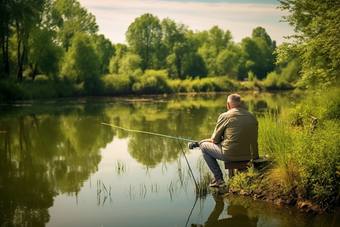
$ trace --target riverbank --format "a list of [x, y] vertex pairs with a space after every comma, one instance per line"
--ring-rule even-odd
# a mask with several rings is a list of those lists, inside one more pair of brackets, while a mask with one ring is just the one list
[[[312, 215], [318, 215], [330, 213], [340, 213], [340, 207], [334, 204], [314, 202], [305, 198], [302, 194], [297, 191], [293, 191], [290, 193], [284, 194], [280, 194], [277, 190], [273, 192], [272, 187], [268, 187], [268, 183], [266, 183], [266, 174], [259, 174], [256, 179], [252, 179], [253, 181], [257, 181], [257, 186], [250, 190], [245, 189], [241, 188], [230, 188], [224, 195], [225, 197], [234, 195], [248, 197], [254, 200], [259, 200], [274, 204], [280, 207], [293, 207], [302, 212]], [[272, 186], [278, 189], [282, 188], [282, 186], [278, 181], [277, 184]]]
[[24, 78], [20, 81], [12, 79], [0, 80], [0, 101], [49, 99], [80, 97], [118, 97], [136, 95], [162, 95], [166, 94], [191, 93], [220, 92], [251, 91], [263, 91], [268, 89], [275, 90], [290, 90], [294, 88], [294, 85], [286, 84], [283, 86], [277, 86], [274, 84], [262, 81], [239, 81], [231, 79], [225, 76], [220, 77], [198, 78], [193, 79], [189, 78], [184, 80], [176, 79], [177, 80], [168, 79], [163, 71], [152, 71], [145, 75], [144, 82], [136, 82], [135, 79], [118, 75], [108, 74], [91, 83], [91, 89], [87, 88], [83, 83], [76, 84], [66, 78], [57, 78], [53, 79], [40, 75], [36, 77], [34, 81]]
[[309, 92], [301, 101], [292, 108], [285, 109], [275, 112], [268, 112], [258, 117], [259, 127], [259, 151], [261, 156], [269, 156], [272, 162], [263, 169], [248, 168], [248, 171], [237, 174], [229, 181], [230, 193], [249, 196], [255, 199], [262, 199], [280, 205], [294, 206], [308, 213], [325, 213], [338, 211], [340, 207], [340, 139], [339, 135], [340, 127], [340, 88], [330, 88], [314, 92]]

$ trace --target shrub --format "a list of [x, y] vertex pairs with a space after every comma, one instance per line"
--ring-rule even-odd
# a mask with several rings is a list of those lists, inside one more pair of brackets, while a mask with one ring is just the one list
[[171, 89], [167, 82], [167, 74], [165, 70], [158, 70], [160, 71], [152, 70], [146, 70], [144, 74], [139, 78], [137, 82], [133, 84], [132, 89], [135, 93], [140, 94], [153, 94], [170, 93]]
[[30, 99], [31, 97], [30, 93], [26, 90], [23, 87], [21, 83], [11, 80], [0, 80], [0, 100], [19, 100]]
[[129, 77], [128, 76], [113, 74], [108, 74], [103, 77], [102, 80], [104, 84], [104, 90], [103, 94], [106, 95], [121, 95], [128, 94], [132, 92], [131, 83], [132, 83]]
[[294, 88], [287, 82], [283, 76], [279, 75], [274, 71], [270, 73], [269, 73], [265, 79], [263, 81], [263, 85], [268, 89], [273, 89], [271, 90], [278, 89], [290, 89]]

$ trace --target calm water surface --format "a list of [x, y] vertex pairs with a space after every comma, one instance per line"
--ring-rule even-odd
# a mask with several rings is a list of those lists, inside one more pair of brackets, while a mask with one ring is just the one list
[[[333, 215], [318, 217], [309, 217], [292, 209], [280, 208], [269, 204], [240, 197], [229, 197], [222, 199], [218, 195], [221, 191], [211, 190], [204, 196], [196, 198], [195, 185], [183, 155], [182, 148], [185, 153], [196, 180], [200, 181], [208, 171], [199, 150], [189, 150], [186, 142], [164, 137], [128, 131], [101, 124], [105, 122], [129, 129], [146, 131], [196, 140], [210, 137], [220, 113], [226, 111], [226, 94], [214, 95], [189, 95], [162, 97], [114, 98], [67, 100], [2, 104], [0, 114], [0, 226], [87, 226], [91, 227], [112, 226], [124, 227], [139, 226], [207, 226], [339, 226], [340, 218]], [[289, 107], [294, 98], [290, 93], [268, 94], [242, 94], [245, 108], [260, 116], [265, 110], [279, 111], [280, 107]]]

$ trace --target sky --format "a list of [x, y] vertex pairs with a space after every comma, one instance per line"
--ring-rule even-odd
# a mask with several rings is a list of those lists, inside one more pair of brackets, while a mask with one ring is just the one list
[[126, 43], [125, 34], [130, 24], [137, 18], [146, 13], [150, 13], [154, 16], [158, 17], [160, 21], [165, 18], [169, 18], [177, 23], [182, 23], [188, 26], [189, 30], [198, 31], [209, 30], [216, 25], [225, 31], [230, 30], [232, 34], [234, 42], [239, 42], [246, 37], [250, 37], [253, 29], [259, 26], [264, 28], [272, 39], [276, 41], [278, 45], [285, 41], [284, 36], [288, 36], [294, 34], [293, 29], [285, 22], [280, 22], [282, 16], [288, 14], [278, 9], [279, 3], [277, 0], [182, 0], [78, 0], [82, 6], [95, 16], [99, 29], [99, 34], [103, 34], [106, 38], [110, 39], [112, 43]]

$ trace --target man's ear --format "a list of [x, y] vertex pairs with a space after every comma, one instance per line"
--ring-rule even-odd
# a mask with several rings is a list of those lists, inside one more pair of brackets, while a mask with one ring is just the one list
[[227, 102], [227, 107], [229, 111], [230, 109], [230, 104], [231, 103]]

